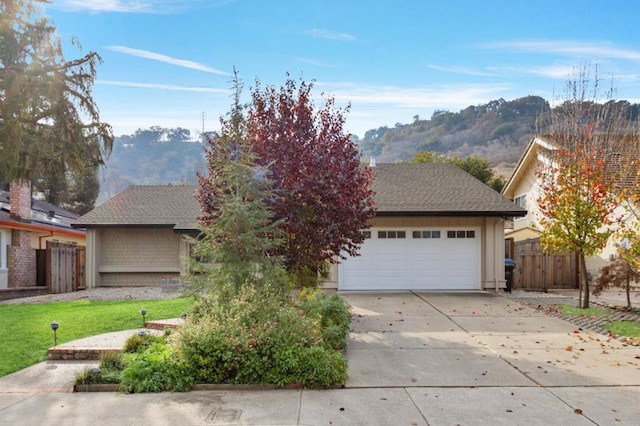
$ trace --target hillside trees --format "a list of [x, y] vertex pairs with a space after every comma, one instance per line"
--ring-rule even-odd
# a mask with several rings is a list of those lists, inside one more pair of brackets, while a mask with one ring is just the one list
[[456, 165], [496, 191], [500, 192], [505, 183], [502, 177], [494, 173], [487, 159], [477, 156], [470, 156], [464, 159], [453, 156], [446, 156], [430, 151], [420, 151], [408, 162], [415, 163], [448, 163]]
[[372, 173], [368, 168], [361, 166], [357, 149], [343, 129], [346, 111], [335, 107], [333, 97], [325, 98], [323, 105], [316, 108], [311, 97], [312, 83], [296, 82], [289, 78], [281, 88], [269, 87], [263, 88], [258, 80], [253, 91], [248, 113], [248, 131], [258, 163], [269, 171], [277, 197], [268, 200], [276, 218], [283, 220], [282, 228], [287, 238], [282, 251], [287, 269], [300, 277], [308, 277], [314, 282], [318, 272], [330, 261], [349, 255], [356, 255], [360, 244], [365, 240], [361, 230], [367, 228], [375, 213], [373, 206], [373, 193], [371, 189]]
[[[22, 180], [31, 181], [43, 190], [47, 190], [48, 180], [64, 183], [89, 176], [101, 165], [111, 149], [113, 137], [111, 127], [100, 120], [98, 108], [92, 97], [92, 89], [100, 57], [94, 51], [74, 60], [66, 60], [52, 22], [42, 14], [38, 0], [7, 0], [0, 3], [0, 175], [7, 182]], [[83, 186], [75, 182], [77, 189]]]

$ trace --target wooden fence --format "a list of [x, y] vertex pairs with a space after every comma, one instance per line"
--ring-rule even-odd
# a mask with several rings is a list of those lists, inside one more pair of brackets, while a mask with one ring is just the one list
[[539, 291], [545, 291], [551, 289], [573, 289], [578, 288], [576, 278], [576, 257], [574, 253], [555, 255], [545, 254], [540, 247], [540, 239], [531, 239], [529, 240], [515, 242], [514, 247], [516, 267], [514, 272], [513, 283], [513, 288], [517, 289]]
[[44, 276], [47, 289], [51, 293], [63, 293], [76, 291], [84, 287], [85, 279], [85, 266], [86, 252], [84, 247], [80, 247], [73, 245], [54, 242], [47, 242], [47, 246], [46, 251], [38, 255], [38, 270], [37, 274], [39, 277]]

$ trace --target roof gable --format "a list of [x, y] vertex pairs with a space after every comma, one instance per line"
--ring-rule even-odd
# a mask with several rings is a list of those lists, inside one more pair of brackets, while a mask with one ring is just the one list
[[86, 226], [133, 225], [170, 226], [179, 229], [195, 229], [197, 225], [197, 220], [200, 213], [200, 207], [196, 198], [197, 187], [193, 185], [160, 185], [156, 186], [132, 186], [119, 193], [80, 218], [73, 226], [80, 227]]
[[427, 215], [431, 216], [454, 215], [483, 216], [523, 216], [527, 212], [465, 171], [452, 164], [428, 163], [421, 164], [399, 163], [397, 164], [380, 164], [374, 168], [375, 176], [373, 188], [376, 193], [375, 200], [379, 215]]
[[[638, 176], [639, 154], [637, 151], [637, 135], [629, 134], [622, 134], [618, 135], [609, 135], [607, 141], [607, 152], [603, 154], [607, 159], [607, 173], [619, 173], [623, 168], [626, 175], [622, 177], [621, 182], [624, 186], [631, 187], [638, 183]], [[553, 138], [549, 136], [535, 136], [530, 142], [525, 149], [517, 164], [502, 190], [502, 194], [509, 198], [516, 196], [513, 192], [522, 179], [528, 179], [529, 166], [546, 152], [556, 149], [563, 144], [563, 138]]]

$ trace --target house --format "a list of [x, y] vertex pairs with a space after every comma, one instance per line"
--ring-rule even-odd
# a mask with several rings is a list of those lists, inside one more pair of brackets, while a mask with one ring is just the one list
[[47, 241], [72, 244], [84, 246], [85, 238], [85, 230], [72, 228], [71, 223], [77, 219], [78, 215], [43, 201], [32, 199], [31, 184], [23, 182], [11, 184], [10, 191], [0, 190], [0, 289], [32, 287], [37, 285], [36, 250], [46, 248]]
[[[527, 210], [527, 214], [523, 216], [514, 218], [512, 228], [505, 230], [505, 237], [507, 241], [517, 242], [539, 238], [543, 229], [540, 223], [541, 215], [537, 202], [541, 195], [541, 187], [539, 179], [536, 174], [540, 164], [549, 163], [552, 151], [557, 150], [556, 143], [547, 137], [535, 136], [529, 143], [519, 160], [512, 174], [507, 181], [501, 193], [507, 198], [512, 200], [517, 205]], [[606, 247], [598, 255], [586, 260], [587, 270], [592, 276], [597, 274], [600, 268], [607, 264], [612, 256], [617, 252], [616, 242], [612, 239]], [[614, 148], [615, 156], [610, 158], [620, 158], [620, 150], [629, 145], [626, 137], [621, 136], [615, 140], [620, 143], [620, 149]], [[616, 216], [629, 216], [622, 205], [615, 213]], [[612, 163], [608, 168], [619, 167], [618, 163]], [[633, 183], [625, 179], [625, 183]], [[637, 168], [637, 164], [630, 166]], [[632, 174], [636, 174], [635, 168]]]
[[[361, 248], [361, 256], [350, 258], [333, 268], [324, 287], [342, 290], [447, 290], [496, 289], [505, 287], [504, 272], [504, 221], [514, 216], [524, 216], [527, 212], [454, 165], [448, 164], [380, 164], [374, 168], [374, 187], [377, 216], [365, 232], [367, 237]], [[183, 235], [197, 233], [196, 221], [200, 211], [195, 195], [197, 190], [196, 186], [132, 186], [80, 218], [74, 226], [87, 227], [87, 287], [110, 286], [159, 285], [164, 277], [184, 275], [189, 247]]]

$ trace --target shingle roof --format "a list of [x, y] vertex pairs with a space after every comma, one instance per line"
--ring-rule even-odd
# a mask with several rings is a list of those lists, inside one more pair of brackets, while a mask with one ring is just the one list
[[[75, 219], [79, 217], [79, 215], [50, 203], [36, 199], [32, 199], [32, 203], [31, 210], [36, 211], [46, 214], [52, 211], [58, 216], [71, 219]], [[10, 204], [10, 192], [5, 190], [0, 190], [0, 203]]]
[[379, 164], [374, 169], [375, 177], [373, 188], [376, 192], [375, 200], [379, 215], [415, 215], [442, 216], [446, 215], [469, 216], [524, 216], [526, 211], [458, 167], [452, 164], [421, 164], [399, 163], [397, 164]]
[[[375, 200], [379, 215], [478, 216], [524, 216], [526, 211], [456, 166], [449, 164], [378, 164], [374, 169], [375, 180], [372, 187], [376, 193]], [[200, 214], [200, 207], [195, 197], [197, 187], [192, 185], [169, 185], [167, 186], [132, 186], [107, 201], [82, 217], [76, 222], [75, 227], [109, 226], [171, 226], [178, 230], [189, 230], [196, 229], [197, 219]]]
[[196, 229], [197, 219], [200, 213], [200, 207], [196, 197], [197, 186], [191, 185], [160, 185], [158, 186], [132, 186], [123, 191], [80, 218], [73, 226], [78, 227], [105, 226], [111, 225], [150, 226], [171, 226], [178, 230], [185, 230]]

